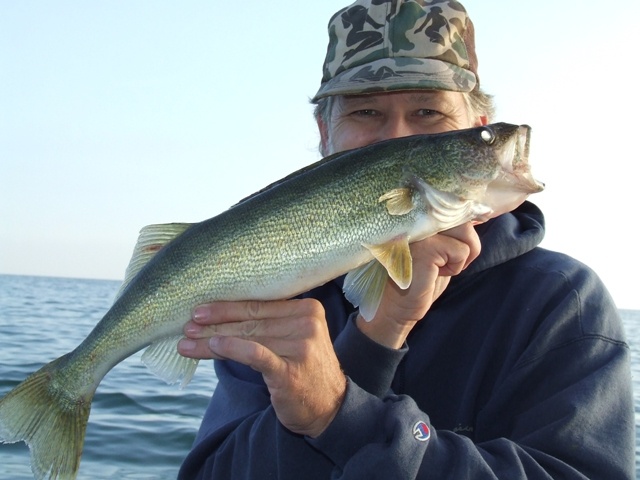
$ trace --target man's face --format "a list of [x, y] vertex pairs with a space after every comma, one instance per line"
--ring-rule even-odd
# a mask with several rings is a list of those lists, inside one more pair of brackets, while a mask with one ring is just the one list
[[360, 147], [384, 140], [419, 134], [431, 134], [479, 126], [487, 123], [485, 117], [472, 118], [469, 113], [462, 93], [445, 91], [430, 90], [428, 91], [414, 91], [394, 92], [365, 95], [341, 96], [336, 99], [332, 112], [330, 124], [319, 123], [325, 155]]

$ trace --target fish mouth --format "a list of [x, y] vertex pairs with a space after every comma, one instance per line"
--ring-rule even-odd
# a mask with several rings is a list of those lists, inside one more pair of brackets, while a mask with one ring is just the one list
[[531, 128], [527, 125], [520, 125], [507, 139], [500, 153], [499, 161], [502, 167], [501, 171], [497, 176], [487, 187], [484, 203], [492, 209], [491, 217], [512, 211], [524, 202], [530, 194], [541, 192], [544, 188], [544, 184], [534, 178], [531, 172], [529, 162]]
[[500, 162], [503, 168], [502, 173], [493, 183], [504, 184], [503, 187], [512, 189], [527, 194], [538, 193], [544, 189], [544, 184], [534, 178], [530, 169], [529, 161], [531, 129], [528, 125], [520, 125], [507, 141], [500, 158]]
[[518, 127], [518, 133], [516, 137], [516, 146], [517, 146], [514, 158], [514, 161], [516, 158], [520, 158], [525, 162], [523, 163], [528, 163], [529, 154], [530, 150], [530, 146], [531, 128], [527, 125], [522, 125]]

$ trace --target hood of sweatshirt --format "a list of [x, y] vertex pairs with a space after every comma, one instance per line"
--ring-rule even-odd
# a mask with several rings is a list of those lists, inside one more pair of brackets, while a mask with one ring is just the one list
[[530, 251], [540, 244], [545, 235], [545, 225], [544, 216], [539, 207], [527, 201], [513, 211], [499, 216], [475, 227], [481, 241], [481, 252], [478, 258], [459, 276], [464, 276], [474, 274], [506, 262]]

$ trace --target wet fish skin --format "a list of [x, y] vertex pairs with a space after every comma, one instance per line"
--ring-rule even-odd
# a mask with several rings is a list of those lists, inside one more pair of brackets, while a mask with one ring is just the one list
[[518, 206], [527, 196], [544, 188], [531, 175], [528, 164], [529, 127], [506, 124], [495, 125], [436, 135], [405, 137], [334, 155], [288, 176], [235, 205], [226, 212], [198, 224], [172, 224], [143, 228], [122, 288], [113, 305], [86, 339], [73, 351], [44, 366], [0, 400], [0, 442], [25, 441], [31, 448], [32, 469], [36, 478], [72, 479], [77, 476], [92, 397], [105, 374], [123, 359], [151, 344], [142, 357], [150, 368], [167, 381], [188, 383], [198, 362], [177, 355], [176, 345], [195, 305], [216, 300], [268, 300], [289, 298], [346, 273], [345, 294], [368, 319], [375, 313], [388, 274], [403, 289], [411, 283], [410, 243], [469, 221], [481, 222]]

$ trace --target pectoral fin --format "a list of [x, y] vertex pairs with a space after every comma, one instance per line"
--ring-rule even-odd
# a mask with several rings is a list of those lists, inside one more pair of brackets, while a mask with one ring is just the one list
[[364, 245], [376, 259], [348, 273], [345, 279], [343, 289], [346, 297], [354, 306], [359, 307], [360, 312], [365, 320], [370, 321], [374, 316], [379, 306], [388, 276], [402, 289], [408, 288], [412, 279], [412, 260], [409, 248], [408, 238], [403, 236], [382, 245]]
[[379, 198], [379, 202], [386, 202], [386, 208], [390, 215], [403, 215], [408, 213], [414, 209], [415, 205], [413, 199], [413, 189], [406, 187], [393, 189], [383, 195]]
[[151, 259], [159, 251], [165, 246], [181, 234], [193, 224], [187, 223], [172, 223], [170, 224], [154, 224], [143, 227], [141, 230], [130, 261], [126, 271], [124, 281], [116, 297], [116, 299], [121, 295], [134, 277]]

